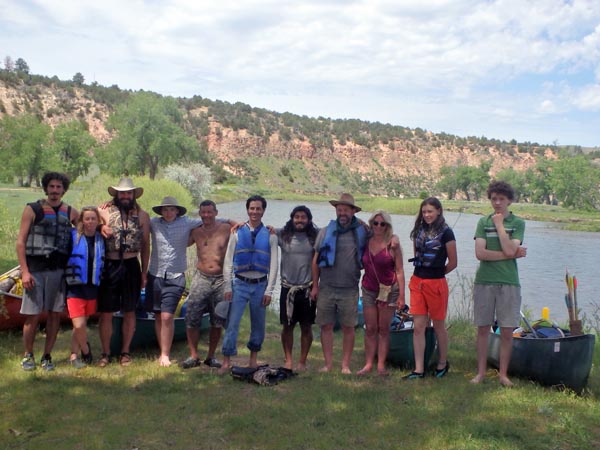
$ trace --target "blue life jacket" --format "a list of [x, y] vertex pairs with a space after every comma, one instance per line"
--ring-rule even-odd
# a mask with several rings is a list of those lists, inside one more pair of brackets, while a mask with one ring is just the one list
[[[337, 220], [331, 220], [326, 229], [326, 232], [324, 238], [318, 251], [318, 267], [334, 267], [337, 241]], [[357, 243], [357, 260], [359, 268], [363, 269], [362, 261], [362, 257], [367, 241], [367, 233], [365, 227], [361, 225], [353, 230], [347, 231], [353, 234]]]
[[[65, 276], [67, 284], [74, 285], [88, 284], [88, 244], [85, 235], [78, 236], [77, 230], [73, 228], [72, 233], [73, 250], [68, 262], [68, 265], [65, 271]], [[97, 231], [95, 235], [94, 254], [91, 284], [98, 286], [100, 283], [100, 278], [104, 263], [105, 248], [104, 239]]]
[[416, 267], [425, 267], [438, 268], [445, 265], [445, 259], [438, 258], [440, 251], [443, 251], [442, 236], [449, 227], [445, 224], [436, 236], [430, 237], [427, 236], [424, 229], [422, 227], [415, 239], [415, 257], [410, 259]]
[[238, 239], [235, 250], [233, 261], [234, 273], [236, 274], [249, 271], [257, 271], [268, 274], [270, 269], [270, 261], [271, 257], [270, 244], [270, 233], [262, 224], [252, 232], [247, 224], [238, 229], [237, 234]]

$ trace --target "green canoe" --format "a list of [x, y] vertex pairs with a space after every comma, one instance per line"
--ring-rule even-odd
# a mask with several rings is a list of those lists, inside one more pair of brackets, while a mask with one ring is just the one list
[[[405, 328], [398, 330], [392, 330], [390, 333], [390, 345], [387, 359], [388, 363], [401, 368], [410, 370], [414, 369], [413, 328]], [[436, 339], [434, 330], [431, 326], [426, 329], [426, 344], [424, 362], [427, 369], [436, 347]]]
[[[513, 338], [512, 352], [508, 372], [512, 375], [533, 380], [543, 385], [569, 388], [579, 394], [586, 386], [591, 368], [595, 341], [595, 335], [588, 334], [577, 336], [569, 336], [557, 338]], [[492, 367], [499, 368], [500, 335], [493, 333], [489, 336], [488, 353], [488, 362]]]
[[[145, 316], [136, 317], [136, 329], [130, 346], [131, 350], [136, 349], [152, 347], [158, 347], [155, 331], [155, 321], [152, 313]], [[119, 313], [113, 314], [113, 333], [111, 337], [110, 348], [112, 354], [117, 355], [121, 353], [122, 328], [123, 316]], [[186, 340], [186, 329], [184, 317], [176, 317], [174, 320], [174, 335], [173, 342]], [[208, 313], [204, 315], [201, 326], [201, 330], [207, 330], [209, 327], [209, 316]]]

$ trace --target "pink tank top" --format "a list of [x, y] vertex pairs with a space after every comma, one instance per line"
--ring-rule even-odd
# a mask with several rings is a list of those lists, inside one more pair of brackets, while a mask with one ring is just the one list
[[391, 253], [387, 247], [383, 249], [375, 255], [369, 255], [369, 248], [367, 244], [362, 257], [363, 266], [365, 271], [362, 281], [362, 286], [371, 291], [378, 291], [380, 283], [387, 285], [392, 285], [396, 280], [395, 263]]

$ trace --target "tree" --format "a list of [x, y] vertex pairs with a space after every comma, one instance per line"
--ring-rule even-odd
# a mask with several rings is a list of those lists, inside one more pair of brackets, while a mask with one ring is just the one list
[[92, 161], [91, 153], [96, 144], [95, 140], [88, 132], [85, 124], [75, 120], [70, 122], [60, 124], [54, 130], [52, 147], [53, 151], [58, 157], [62, 163], [63, 171], [70, 177], [71, 181], [75, 181], [78, 177], [87, 173]]
[[47, 170], [59, 170], [61, 167], [56, 156], [49, 147], [49, 142], [51, 131], [50, 126], [40, 122], [38, 118], [32, 115], [23, 115], [19, 116], [5, 116], [0, 123], [0, 157], [4, 163], [0, 168], [0, 173], [5, 180], [11, 180], [16, 176], [22, 185], [30, 185], [35, 181], [39, 185], [40, 175]]
[[26, 74], [29, 74], [30, 69], [28, 65], [24, 59], [20, 58], [18, 58], [15, 63], [15, 69], [18, 73], [19, 72]]
[[184, 133], [182, 115], [174, 98], [164, 98], [156, 94], [147, 92], [141, 92], [132, 95], [127, 103], [120, 105], [108, 121], [108, 126], [116, 132], [116, 136], [110, 144], [100, 152], [99, 162], [102, 168], [116, 175], [121, 174], [126, 170], [133, 174], [145, 175], [147, 171], [149, 178], [155, 180], [159, 167], [175, 162], [187, 162], [196, 161], [199, 156], [199, 146], [197, 141]]
[[590, 162], [583, 156], [578, 156], [559, 159], [552, 164], [550, 175], [550, 183], [558, 199], [562, 202], [564, 207], [571, 207], [579, 209], [590, 210], [597, 209], [600, 205], [600, 195], [599, 191], [600, 179], [600, 174], [599, 170], [593, 167]]
[[13, 72], [14, 70], [14, 63], [11, 57], [10, 56], [6, 56], [4, 59], [4, 69], [8, 72]]
[[72, 82], [79, 86], [80, 86], [84, 84], [85, 80], [83, 75], [79, 72], [77, 72], [73, 77]]
[[515, 197], [514, 201], [517, 202], [521, 201], [522, 198], [530, 199], [531, 195], [528, 185], [526, 175], [524, 172], [518, 172], [512, 168], [508, 168], [501, 171], [497, 174], [496, 179], [505, 181], [510, 184], [513, 188], [515, 192]]
[[489, 163], [482, 163], [479, 168], [470, 166], [448, 167], [444, 167], [439, 171], [442, 177], [437, 186], [439, 190], [448, 194], [449, 199], [453, 199], [458, 191], [464, 193], [466, 200], [470, 201], [472, 196], [477, 201], [486, 189], [489, 183], [489, 177], [488, 173], [489, 167]]

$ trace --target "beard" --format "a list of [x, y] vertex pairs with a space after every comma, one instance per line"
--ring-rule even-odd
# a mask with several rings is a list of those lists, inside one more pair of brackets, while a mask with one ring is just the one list
[[114, 198], [114, 205], [116, 206], [121, 210], [123, 210], [127, 212], [130, 211], [135, 208], [136, 204], [135, 200], [131, 200], [131, 201], [127, 200], [124, 202], [118, 198]]
[[299, 232], [305, 232], [308, 226], [308, 224], [302, 223], [295, 223], [294, 226], [294, 231]]

